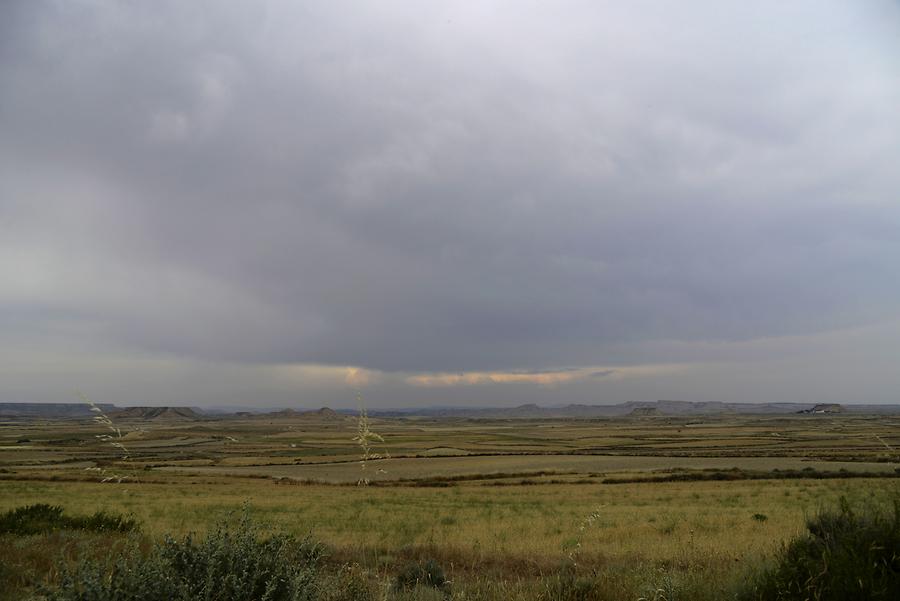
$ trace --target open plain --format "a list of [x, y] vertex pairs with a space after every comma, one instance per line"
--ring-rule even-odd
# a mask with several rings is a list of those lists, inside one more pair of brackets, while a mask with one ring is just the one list
[[[113, 427], [90, 420], [9, 420], [0, 425], [0, 512], [37, 502], [59, 505], [75, 515], [101, 510], [135, 516], [147, 541], [208, 531], [219, 521], [233, 519], [243, 506], [264, 528], [315, 537], [326, 545], [333, 569], [354, 569], [390, 598], [428, 598], [429, 591], [393, 592], [388, 583], [404, 561], [433, 559], [444, 568], [455, 598], [554, 598], [550, 581], [564, 567], [596, 582], [607, 599], [722, 599], [793, 537], [803, 532], [806, 517], [844, 497], [854, 503], [884, 505], [899, 496], [900, 419], [893, 416], [831, 415], [739, 415], [589, 419], [372, 419], [363, 425], [357, 417], [324, 411], [206, 419], [115, 419]], [[76, 556], [91, 536], [57, 533], [21, 539], [0, 538], [6, 599], [18, 598], [58, 572], [51, 567]]]

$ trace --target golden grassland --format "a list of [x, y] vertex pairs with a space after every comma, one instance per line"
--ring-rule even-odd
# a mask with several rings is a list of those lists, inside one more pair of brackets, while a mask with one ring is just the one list
[[[895, 476], [900, 424], [896, 418], [849, 416], [732, 416], [719, 418], [655, 418], [608, 420], [372, 420], [371, 427], [385, 438], [377, 450], [392, 457], [361, 466], [352, 439], [357, 424], [353, 419], [265, 418], [203, 422], [121, 424], [130, 459], [95, 437], [102, 430], [89, 422], [4, 423], [0, 431], [0, 511], [31, 503], [60, 504], [73, 514], [102, 510], [135, 515], [149, 538], [205, 531], [247, 502], [258, 519], [273, 528], [325, 541], [335, 563], [355, 563], [384, 579], [405, 559], [428, 556], [439, 561], [458, 586], [475, 590], [487, 581], [505, 582], [510, 596], [530, 599], [523, 584], [566, 563], [619, 575], [622, 598], [633, 598], [658, 578], [681, 579], [683, 590], [702, 590], [711, 599], [803, 530], [805, 517], [843, 496], [860, 503], [884, 503], [900, 497], [900, 478], [782, 478], [724, 481], [605, 483], [609, 479], [690, 473], [705, 469], [846, 471]], [[0, 537], [0, 561], [21, 562], [22, 571], [47, 568], [33, 557], [50, 539], [33, 540], [31, 551]], [[100, 483], [98, 473], [87, 467], [127, 476], [122, 483]], [[351, 486], [365, 472], [374, 486]]]
[[[843, 495], [856, 500], [887, 499], [900, 492], [900, 482], [892, 479], [765, 480], [761, 481], [644, 483], [613, 485], [563, 484], [544, 486], [489, 486], [468, 483], [446, 488], [412, 487], [337, 487], [325, 485], [282, 486], [267, 480], [241, 479], [207, 480], [174, 479], [166, 482], [125, 483], [114, 485], [91, 482], [5, 481], [0, 489], [0, 510], [37, 502], [63, 505], [73, 513], [90, 513], [99, 508], [137, 516], [150, 536], [202, 532], [246, 502], [263, 522], [300, 536], [311, 532], [345, 554], [384, 551], [423, 544], [475, 556], [539, 557], [552, 562], [565, 557], [577, 541], [583, 554], [611, 559], [636, 558], [663, 562], [687, 551], [704, 551], [735, 561], [749, 554], [769, 552], [803, 528], [803, 517]], [[579, 535], [580, 522], [593, 512], [599, 515], [587, 533]], [[765, 514], [765, 522], [753, 518], [754, 514]]]

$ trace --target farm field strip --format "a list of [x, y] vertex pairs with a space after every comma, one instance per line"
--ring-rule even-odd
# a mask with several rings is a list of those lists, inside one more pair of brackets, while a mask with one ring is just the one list
[[[371, 470], [384, 469], [378, 478], [386, 480], [502, 473], [511, 472], [553, 471], [579, 473], [689, 469], [801, 470], [808, 468], [824, 471], [893, 472], [897, 465], [891, 463], [822, 461], [793, 458], [654, 457], [646, 456], [558, 455], [499, 455], [483, 457], [460, 456], [456, 457], [406, 458], [371, 461]], [[200, 475], [209, 473], [243, 475], [262, 475], [285, 478], [321, 480], [327, 482], [356, 482], [360, 474], [359, 462], [250, 466], [246, 467], [230, 466], [162, 467], [157, 469], [179, 471]]]

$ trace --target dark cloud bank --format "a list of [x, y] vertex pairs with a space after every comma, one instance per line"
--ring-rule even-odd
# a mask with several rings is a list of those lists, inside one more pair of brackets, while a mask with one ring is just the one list
[[900, 356], [900, 77], [900, 11], [895, 3], [557, 3], [489, 2], [145, 3], [22, 1], [0, 6], [0, 315], [3, 400], [65, 400], [74, 386], [96, 390], [113, 402], [341, 403], [353, 385], [365, 385], [374, 404], [560, 402], [609, 402], [656, 396], [733, 400], [820, 400], [897, 401], [898, 372], [885, 357]]

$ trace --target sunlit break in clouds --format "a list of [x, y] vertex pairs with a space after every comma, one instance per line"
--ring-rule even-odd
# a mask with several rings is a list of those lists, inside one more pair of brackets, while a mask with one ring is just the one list
[[654, 399], [900, 403], [900, 111], [900, 6], [895, 2], [388, 2], [2, 2], [0, 23], [0, 401], [76, 401], [75, 389], [105, 403], [353, 408], [357, 389], [370, 407], [606, 403]]

